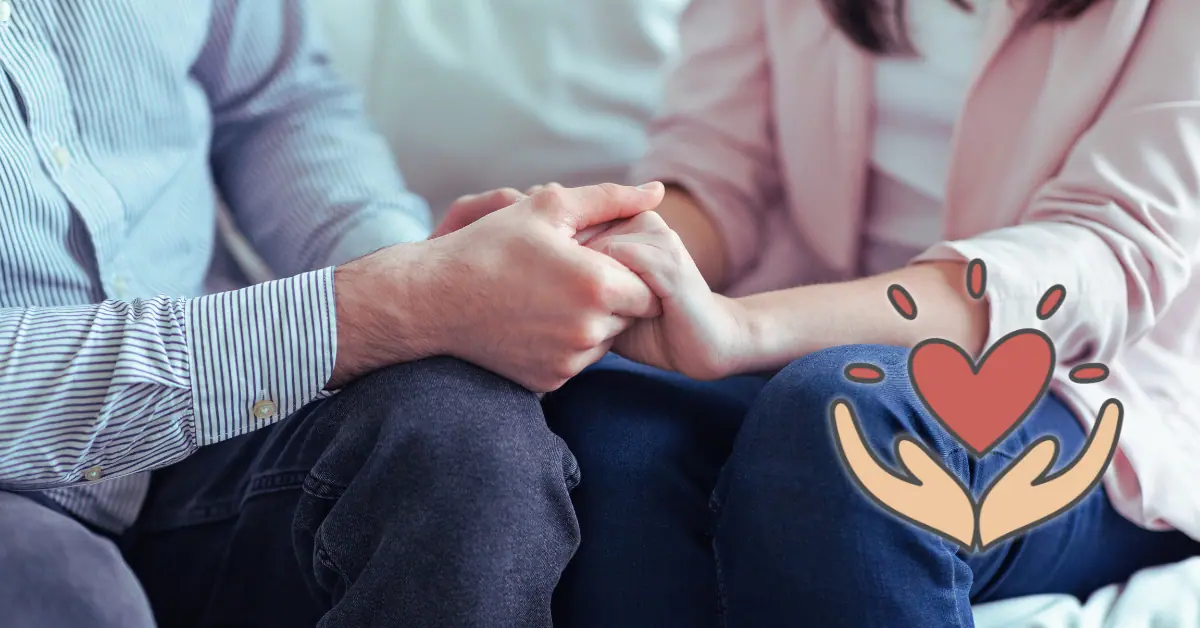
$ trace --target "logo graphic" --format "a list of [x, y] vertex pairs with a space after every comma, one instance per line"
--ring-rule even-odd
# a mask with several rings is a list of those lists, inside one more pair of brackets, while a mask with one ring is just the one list
[[[966, 486], [927, 447], [907, 434], [898, 435], [893, 448], [904, 473], [898, 473], [882, 463], [865, 443], [857, 417], [848, 402], [840, 398], [831, 404], [835, 440], [848, 473], [864, 493], [887, 511], [971, 551], [981, 551], [1043, 523], [1070, 509], [1099, 483], [1116, 450], [1124, 409], [1117, 399], [1105, 401], [1082, 451], [1069, 465], [1055, 473], [1049, 473], [1057, 458], [1059, 443], [1052, 435], [1039, 438], [1006, 467], [976, 501]], [[1055, 368], [1055, 348], [1049, 337], [1037, 329], [1022, 329], [1008, 334], [987, 349], [977, 363], [957, 344], [936, 337], [919, 343], [909, 354], [909, 375], [913, 387], [927, 411], [975, 458], [982, 458], [1024, 421], [1046, 394]], [[890, 286], [887, 297], [896, 311], [908, 321], [917, 318], [917, 304], [901, 285]], [[858, 363], [847, 366], [843, 375], [853, 382], [873, 384], [883, 381], [883, 370], [872, 364]], [[1110, 374], [1106, 365], [1095, 363], [1074, 367], [1068, 377], [1077, 384], [1100, 383]], [[978, 258], [968, 264], [967, 289], [973, 299], [984, 297], [987, 267]], [[1063, 286], [1053, 286], [1040, 300], [1036, 314], [1043, 321], [1053, 316], [1067, 297]]]

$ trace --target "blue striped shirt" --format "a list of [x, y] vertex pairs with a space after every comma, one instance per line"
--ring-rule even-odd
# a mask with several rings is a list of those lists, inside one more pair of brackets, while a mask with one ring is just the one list
[[[0, 167], [0, 490], [42, 490], [67, 509], [98, 526], [119, 532], [136, 518], [148, 484], [146, 472], [181, 460], [197, 449], [273, 423], [327, 393], [323, 389], [333, 369], [336, 342], [332, 265], [390, 243], [424, 238], [429, 228], [426, 204], [406, 191], [386, 147], [366, 121], [359, 98], [334, 76], [311, 8], [297, 0], [0, 0]], [[244, 236], [281, 280], [204, 296], [204, 280], [214, 253], [217, 207], [223, 199]]]

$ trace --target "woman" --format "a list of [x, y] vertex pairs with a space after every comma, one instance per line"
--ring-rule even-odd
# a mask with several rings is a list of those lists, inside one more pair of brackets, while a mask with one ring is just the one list
[[[1086, 593], [1146, 567], [1194, 554], [1200, 530], [1200, 495], [1181, 484], [1200, 473], [1200, 394], [1192, 383], [1200, 374], [1200, 285], [1192, 278], [1200, 229], [1200, 41], [1194, 35], [1200, 3], [1177, 0], [910, 0], [695, 0], [682, 17], [683, 59], [670, 77], [665, 108], [637, 177], [673, 186], [656, 214], [644, 214], [586, 242], [638, 271], [663, 300], [663, 317], [640, 323], [615, 341], [620, 358], [608, 358], [547, 398], [547, 415], [579, 459], [584, 479], [574, 497], [584, 540], [556, 598], [556, 621], [561, 626], [971, 626], [970, 604], [1034, 593]], [[849, 398], [866, 444], [894, 469], [893, 438], [910, 433], [976, 498], [1039, 436], [1056, 436], [1061, 469], [1085, 446], [1087, 428], [1108, 398], [1121, 400], [1126, 417], [1105, 484], [1059, 517], [977, 553], [888, 513], [857, 488], [831, 435], [830, 402]], [[945, 338], [974, 355], [1022, 327], [1040, 329], [1057, 345], [1057, 364], [1049, 390], [1026, 419], [987, 455], [977, 459], [933, 418], [909, 382], [908, 349], [930, 337]], [[1072, 384], [1069, 369], [1089, 363], [1106, 363], [1110, 374], [1102, 383]], [[907, 288], [918, 313], [913, 321], [899, 315], [887, 296], [893, 283]], [[856, 362], [879, 366], [885, 379], [876, 384], [850, 382], [844, 370]], [[986, 262], [986, 293], [978, 300], [966, 288], [967, 263]], [[1061, 310], [1043, 321], [1038, 315], [1041, 297], [1057, 284], [1066, 288]]]

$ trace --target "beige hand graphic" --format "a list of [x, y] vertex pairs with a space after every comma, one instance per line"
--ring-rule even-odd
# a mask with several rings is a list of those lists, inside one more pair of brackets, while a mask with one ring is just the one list
[[848, 403], [841, 400], [834, 402], [832, 409], [836, 443], [851, 475], [867, 495], [890, 512], [968, 549], [973, 549], [978, 523], [979, 551], [1017, 535], [1056, 516], [1071, 507], [1097, 485], [1116, 451], [1123, 417], [1123, 406], [1115, 398], [1105, 403], [1082, 451], [1070, 465], [1052, 476], [1044, 476], [1056, 459], [1057, 441], [1047, 437], [1039, 440], [1021, 454], [985, 491], [976, 516], [975, 504], [966, 488], [921, 445], [906, 435], [896, 440], [897, 459], [912, 478], [900, 477], [885, 467], [865, 445], [857, 419]]
[[1056, 516], [1074, 505], [1100, 481], [1115, 452], [1123, 418], [1123, 409], [1119, 401], [1112, 399], [1103, 405], [1082, 452], [1068, 467], [1050, 477], [1043, 477], [1057, 457], [1057, 442], [1048, 437], [1041, 439], [1020, 455], [983, 494], [978, 522], [981, 549], [1021, 533]]
[[887, 510], [919, 526], [969, 549], [973, 545], [975, 530], [975, 513], [973, 500], [963, 485], [927, 452], [923, 446], [908, 436], [899, 436], [896, 442], [897, 459], [912, 478], [899, 477], [884, 466], [865, 445], [856, 416], [847, 402], [838, 399], [832, 406], [835, 440], [850, 473], [867, 495]]

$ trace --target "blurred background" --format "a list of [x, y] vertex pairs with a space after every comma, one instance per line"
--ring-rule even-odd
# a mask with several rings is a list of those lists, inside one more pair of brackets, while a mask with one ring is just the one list
[[[629, 166], [645, 149], [644, 127], [656, 111], [663, 76], [678, 51], [676, 19], [688, 0], [310, 0], [321, 20], [334, 64], [343, 76], [362, 92], [374, 124], [384, 134], [409, 188], [428, 200], [435, 226], [454, 198], [501, 187], [526, 188], [551, 181], [571, 186], [607, 181], [626, 182]], [[237, 230], [226, 210], [219, 214], [219, 242], [206, 285], [214, 293], [276, 278]]]
[[436, 218], [458, 196], [503, 186], [523, 187], [553, 181], [570, 186], [607, 180], [624, 181], [629, 163], [644, 150], [642, 129], [656, 109], [663, 71], [678, 49], [674, 23], [686, 0], [314, 0], [324, 20], [334, 60], [344, 75], [365, 92], [371, 115], [388, 140], [410, 188], [428, 199]]

